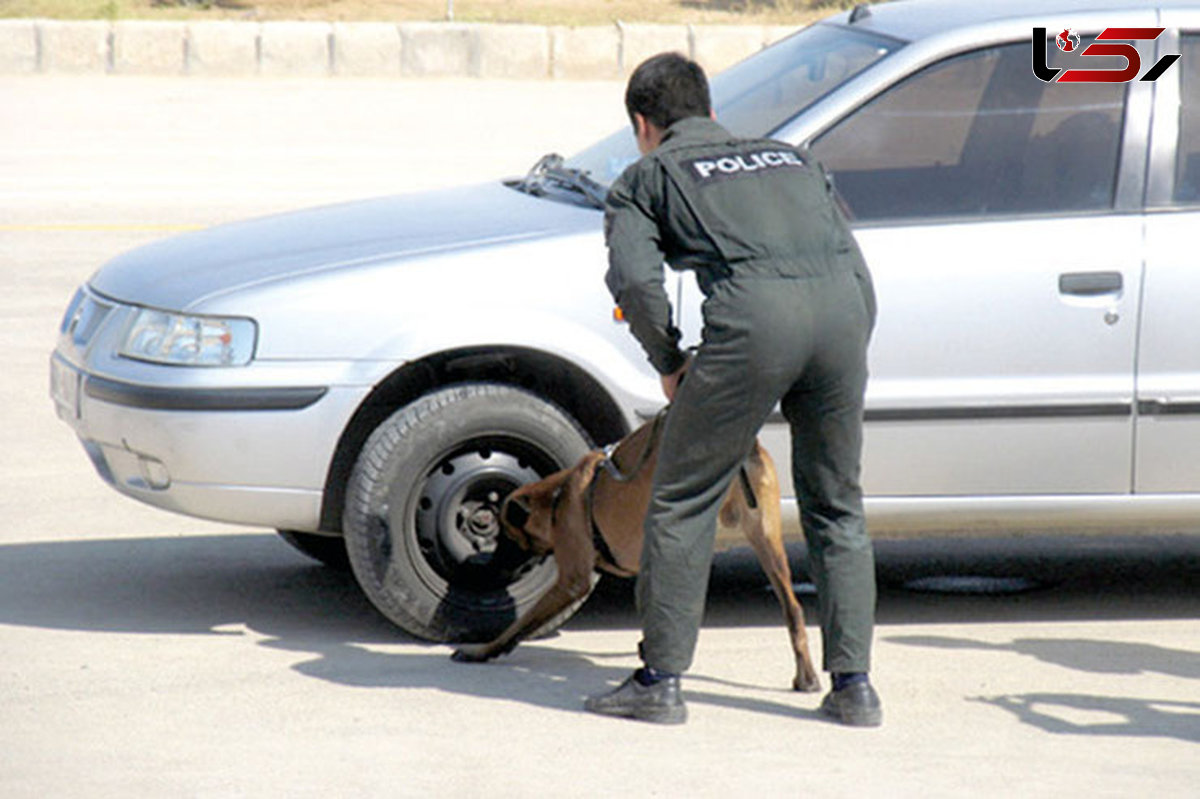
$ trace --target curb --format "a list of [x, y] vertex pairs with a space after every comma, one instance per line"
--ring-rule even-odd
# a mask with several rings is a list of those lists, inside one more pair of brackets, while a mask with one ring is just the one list
[[591, 27], [442, 23], [241, 22], [75, 21], [0, 19], [0, 74], [91, 75], [366, 77], [607, 80], [625, 78], [640, 61], [657, 52], [674, 49], [696, 59], [711, 75], [795, 31], [797, 27], [624, 24]]

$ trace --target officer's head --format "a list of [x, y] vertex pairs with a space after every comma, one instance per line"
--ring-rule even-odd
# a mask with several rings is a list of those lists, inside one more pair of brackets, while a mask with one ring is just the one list
[[641, 149], [645, 153], [657, 146], [663, 131], [679, 120], [690, 117], [712, 117], [708, 83], [703, 69], [695, 62], [678, 53], [668, 52], [651, 57], [638, 66], [629, 79], [625, 96], [625, 104]]

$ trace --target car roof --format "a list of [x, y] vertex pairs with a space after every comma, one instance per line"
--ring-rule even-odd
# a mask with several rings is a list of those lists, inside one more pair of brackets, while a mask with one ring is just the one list
[[[1173, 8], [1200, 8], [1198, 0], [1157, 0], [1153, 2], [1134, 0], [972, 0], [895, 0], [868, 6], [870, 13], [853, 22], [854, 27], [905, 40], [914, 41], [952, 29], [1019, 19], [1044, 19], [1051, 23], [1060, 18], [1068, 22], [1071, 15]], [[852, 11], [830, 18], [829, 22], [847, 24], [856, 12]]]

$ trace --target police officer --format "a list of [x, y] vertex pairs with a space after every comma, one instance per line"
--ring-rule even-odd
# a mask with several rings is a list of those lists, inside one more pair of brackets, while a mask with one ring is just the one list
[[[587, 699], [586, 708], [595, 713], [666, 723], [686, 721], [679, 678], [692, 662], [707, 589], [719, 506], [760, 429], [778, 402], [791, 428], [794, 478], [813, 579], [817, 585], [825, 670], [833, 672], [833, 688], [821, 705], [822, 712], [850, 725], [875, 726], [881, 723], [881, 704], [867, 677], [876, 597], [873, 552], [865, 527], [859, 478], [867, 347], [875, 312], [870, 276], [824, 172], [807, 152], [777, 141], [737, 139], [715, 122], [703, 69], [681, 55], [666, 52], [641, 63], [629, 80], [625, 100], [642, 157], [619, 177], [608, 194], [605, 223], [610, 265], [605, 281], [661, 379], [670, 404], [654, 478], [636, 594], [644, 634], [638, 650], [645, 665], [614, 690]], [[702, 343], [691, 360], [681, 350], [663, 283], [663, 260], [676, 269], [693, 269], [704, 294]]]

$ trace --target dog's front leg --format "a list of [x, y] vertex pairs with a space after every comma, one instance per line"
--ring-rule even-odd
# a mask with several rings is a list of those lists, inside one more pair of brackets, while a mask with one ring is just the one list
[[576, 572], [567, 575], [560, 566], [559, 578], [553, 586], [542, 595], [534, 606], [490, 643], [460, 645], [452, 655], [454, 661], [463, 663], [484, 662], [508, 653], [517, 646], [519, 642], [533, 633], [575, 602], [586, 597], [591, 588], [590, 565], [582, 576]]
[[549, 525], [549, 550], [554, 552], [558, 574], [557, 581], [529, 610], [493, 641], [482, 645], [462, 645], [453, 655], [454, 660], [461, 662], [482, 662], [509, 652], [524, 638], [534, 633], [574, 603], [587, 597], [592, 587], [592, 574], [595, 568], [597, 556], [591, 537], [591, 523], [587, 500], [587, 493], [597, 465], [603, 458], [602, 453], [591, 453], [567, 474], [560, 488], [561, 498], [557, 512], [549, 509], [548, 516], [537, 521]]

